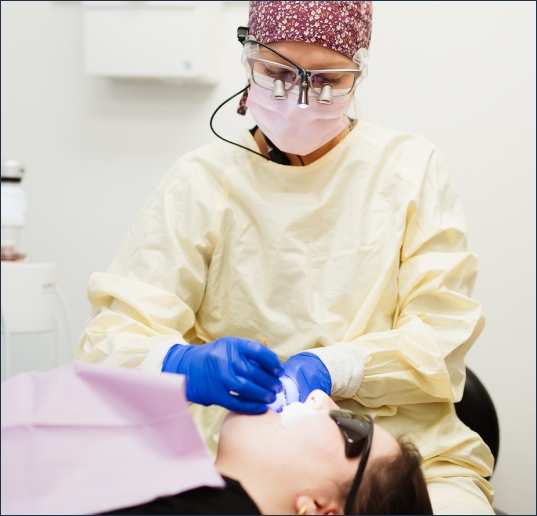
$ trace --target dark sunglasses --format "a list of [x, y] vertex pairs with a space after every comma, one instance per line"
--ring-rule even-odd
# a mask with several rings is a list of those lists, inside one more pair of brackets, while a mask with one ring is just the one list
[[336, 422], [345, 440], [345, 454], [347, 458], [354, 458], [358, 456], [363, 452], [358, 469], [349, 493], [345, 507], [344, 514], [351, 514], [351, 510], [362, 479], [369, 455], [374, 427], [372, 418], [368, 415], [364, 417], [355, 414], [350, 411], [340, 409], [329, 412], [330, 417]]

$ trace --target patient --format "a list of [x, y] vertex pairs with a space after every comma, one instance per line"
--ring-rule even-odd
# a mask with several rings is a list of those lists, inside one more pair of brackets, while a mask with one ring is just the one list
[[[344, 412], [321, 390], [312, 391], [305, 403], [293, 403], [278, 413], [270, 411], [260, 416], [248, 416], [232, 413], [228, 415], [221, 430], [216, 465], [221, 475], [238, 480], [264, 514], [343, 514], [346, 504], [348, 514], [433, 514], [421, 470], [419, 454], [412, 445], [397, 440], [376, 424], [370, 432], [368, 422], [348, 421]], [[349, 492], [363, 460], [367, 461], [361, 482], [349, 503]], [[356, 457], [347, 458], [346, 448], [352, 448], [353, 444], [358, 445]], [[333, 417], [343, 416], [338, 425]], [[351, 433], [356, 422], [357, 433]], [[360, 444], [359, 440], [362, 435], [366, 439]], [[367, 442], [372, 433], [370, 448]]]
[[[227, 490], [203, 488], [108, 514], [156, 514], [210, 513], [259, 514], [341, 514], [345, 513], [356, 514], [432, 514], [427, 488], [420, 467], [420, 455], [412, 445], [395, 439], [376, 424], [371, 431], [369, 421], [358, 421], [358, 432], [362, 431], [361, 435], [352, 435], [352, 423], [342, 431], [329, 412], [336, 411], [347, 416], [323, 391], [315, 390], [305, 403], [293, 403], [278, 413], [269, 410], [264, 414], [255, 416], [230, 413], [224, 421], [219, 439], [216, 467], [227, 483]], [[361, 443], [357, 441], [359, 456], [346, 458], [346, 441], [344, 432], [351, 434], [348, 438], [365, 437]], [[350, 501], [348, 495], [366, 452], [367, 462], [359, 488]], [[347, 422], [345, 416], [342, 425]]]
[[314, 391], [305, 403], [293, 403], [279, 413], [269, 410], [263, 415], [251, 416], [229, 413], [221, 429], [216, 464], [212, 463], [189, 414], [184, 391], [184, 378], [177, 375], [154, 374], [97, 365], [72, 364], [46, 373], [26, 373], [2, 383], [2, 514], [344, 514], [432, 514], [418, 453], [413, 446], [396, 440], [367, 417], [357, 417], [341, 409], [322, 391]]

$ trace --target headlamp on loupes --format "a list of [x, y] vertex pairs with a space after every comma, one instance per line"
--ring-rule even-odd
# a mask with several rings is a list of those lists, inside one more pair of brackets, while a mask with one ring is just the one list
[[[297, 107], [308, 108], [310, 90], [320, 104], [332, 104], [335, 97], [348, 97], [367, 75], [367, 64], [368, 50], [363, 48], [357, 51], [352, 60], [358, 65], [358, 69], [337, 69], [307, 70], [269, 46], [256, 40], [249, 32], [248, 27], [239, 27], [237, 33], [238, 39], [243, 45], [242, 63], [246, 70], [249, 80], [266, 89], [272, 89], [271, 98], [278, 100], [287, 99], [288, 93], [293, 87], [298, 86], [298, 96]], [[268, 50], [269, 52], [260, 53], [260, 47]]]

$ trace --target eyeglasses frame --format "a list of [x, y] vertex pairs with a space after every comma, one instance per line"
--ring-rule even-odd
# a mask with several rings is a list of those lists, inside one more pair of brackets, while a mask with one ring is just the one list
[[[354, 76], [353, 84], [349, 90], [349, 91], [342, 95], [334, 95], [342, 97], [351, 94], [355, 88], [357, 80], [362, 75], [362, 70], [354, 69], [330, 69], [312, 70], [304, 69], [307, 75], [307, 78], [310, 86], [316, 94], [320, 94], [317, 92], [318, 86], [313, 86], [312, 77], [313, 75], [323, 73], [352, 73]], [[285, 87], [286, 91], [288, 91], [301, 82], [301, 73], [299, 69], [280, 63], [278, 63], [259, 58], [254, 58], [249, 55], [246, 59], [250, 67], [252, 79], [257, 85], [266, 89], [270, 89], [256, 82], [255, 80], [253, 63], [259, 62], [260, 63], [274, 65], [282, 67], [294, 73], [295, 75], [295, 79], [289, 88]], [[283, 81], [285, 86], [286, 82], [287, 81]]]

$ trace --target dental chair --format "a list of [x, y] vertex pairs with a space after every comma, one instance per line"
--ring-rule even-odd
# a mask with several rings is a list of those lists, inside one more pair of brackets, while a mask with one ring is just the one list
[[[466, 381], [461, 401], [455, 404], [455, 410], [460, 420], [471, 429], [480, 435], [484, 441], [489, 447], [495, 460], [494, 469], [497, 463], [499, 450], [500, 434], [498, 417], [492, 400], [486, 389], [474, 373], [466, 366]], [[495, 508], [496, 514], [508, 514]], [[486, 480], [490, 480], [489, 476]]]

